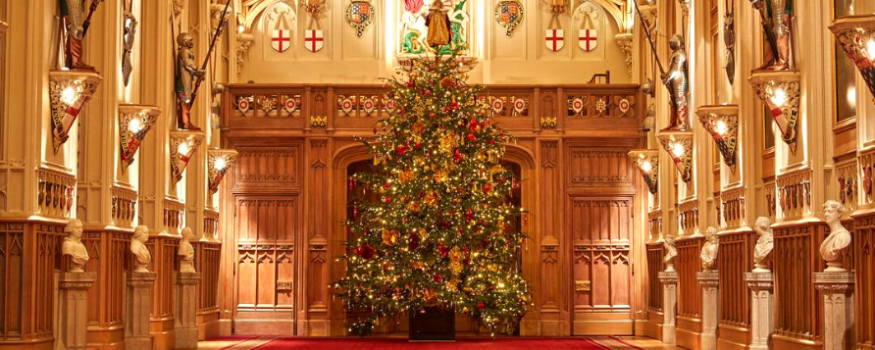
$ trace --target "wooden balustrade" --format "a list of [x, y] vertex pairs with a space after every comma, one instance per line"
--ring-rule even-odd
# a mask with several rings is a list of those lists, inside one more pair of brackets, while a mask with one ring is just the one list
[[678, 233], [688, 236], [696, 233], [698, 229], [698, 201], [693, 200], [678, 204], [678, 223], [680, 232]]
[[113, 226], [128, 228], [131, 227], [133, 220], [136, 216], [137, 212], [138, 193], [134, 191], [117, 187], [113, 187], [111, 190], [111, 217]]
[[701, 271], [701, 264], [700, 255], [704, 241], [703, 236], [679, 239], [676, 244], [678, 254], [674, 261], [678, 276], [677, 315], [677, 329], [676, 340], [678, 346], [691, 349], [698, 349], [700, 344], [700, 335], [702, 331], [702, 292], [696, 274]]
[[838, 193], [838, 199], [844, 206], [846, 215], [851, 213], [857, 209], [858, 196], [858, 184], [857, 159], [852, 159], [842, 163], [836, 164], [836, 172], [835, 170]]
[[37, 195], [39, 214], [49, 217], [58, 218], [69, 218], [74, 201], [74, 197], [77, 179], [72, 175], [45, 169], [37, 169], [38, 185], [38, 191]]
[[744, 196], [745, 188], [737, 188], [723, 191], [719, 194], [720, 203], [717, 207], [720, 224], [721, 229], [725, 230], [739, 228], [744, 223], [745, 213], [745, 198]]
[[217, 239], [219, 233], [218, 229], [219, 225], [219, 212], [214, 210], [208, 209], [204, 209], [204, 228], [203, 237], [211, 239]]
[[776, 180], [776, 184], [778, 192], [778, 204], [781, 210], [780, 215], [781, 218], [800, 218], [807, 214], [811, 213], [811, 170], [806, 169], [796, 171], [779, 175]]
[[875, 187], [875, 160], [875, 148], [871, 148], [863, 152], [862, 151], [858, 157], [858, 162], [860, 167], [859, 178], [860, 185], [859, 188], [860, 192], [860, 204], [865, 205], [869, 205], [875, 203], [875, 194], [873, 194], [873, 187]]
[[163, 228], [166, 233], [176, 235], [180, 233], [182, 228], [184, 215], [185, 215], [184, 204], [178, 201], [165, 199], [164, 201], [163, 222], [164, 228]]
[[776, 183], [772, 180], [764, 183], [763, 190], [766, 208], [766, 213], [772, 223], [775, 221], [777, 212], [777, 190]]

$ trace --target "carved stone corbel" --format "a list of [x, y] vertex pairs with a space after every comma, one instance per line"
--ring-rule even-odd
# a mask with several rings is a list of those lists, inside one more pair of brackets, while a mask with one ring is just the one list
[[238, 75], [242, 74], [245, 62], [248, 60], [248, 52], [251, 46], [254, 41], [253, 35], [248, 33], [237, 33], [236, 37], [237, 39], [237, 44], [236, 51], [237, 57], [236, 61], [237, 65], [237, 73]]
[[615, 35], [615, 41], [620, 48], [623, 53], [624, 53], [626, 66], [627, 66], [627, 72], [631, 77], [633, 72], [632, 66], [633, 68], [633, 34], [629, 33], [622, 33]]

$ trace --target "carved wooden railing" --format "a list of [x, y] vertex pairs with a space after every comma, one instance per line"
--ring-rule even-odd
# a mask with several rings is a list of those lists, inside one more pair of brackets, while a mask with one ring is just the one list
[[663, 223], [661, 213], [661, 211], [657, 211], [649, 213], [648, 220], [648, 228], [649, 232], [650, 240], [654, 241], [659, 239], [661, 237], [661, 233], [663, 228]]
[[868, 205], [875, 203], [875, 147], [861, 153], [858, 158], [860, 173], [859, 179], [860, 183], [860, 187], [859, 187], [861, 199], [861, 204]]
[[179, 234], [183, 224], [184, 212], [184, 204], [173, 200], [164, 200], [163, 220], [164, 230], [170, 234]]
[[200, 314], [218, 311], [218, 304], [217, 297], [221, 243], [215, 242], [198, 242], [194, 243], [196, 251], [195, 255], [196, 263], [196, 268], [202, 275], [201, 283], [198, 284], [198, 313]]
[[678, 204], [678, 221], [679, 227], [683, 234], [688, 236], [693, 234], [697, 231], [698, 223], [698, 201], [689, 201]]
[[778, 190], [778, 204], [781, 209], [781, 218], [799, 218], [811, 212], [811, 170], [807, 169], [803, 169], [789, 173], [779, 175], [776, 181], [776, 185]]
[[662, 243], [652, 243], [647, 245], [647, 261], [648, 267], [647, 271], [648, 291], [647, 306], [650, 311], [658, 312], [662, 311], [663, 297], [663, 289], [659, 279], [659, 272], [663, 270], [663, 247]]
[[204, 237], [215, 239], [218, 239], [219, 214], [218, 212], [210, 209], [204, 209]]
[[[223, 127], [235, 129], [328, 129], [370, 129], [377, 119], [396, 110], [397, 104], [386, 95], [389, 89], [381, 85], [348, 85], [230, 84], [226, 90], [224, 97]], [[643, 97], [637, 85], [625, 84], [603, 85], [602, 84], [582, 85], [521, 86], [513, 85], [499, 85], [487, 86], [478, 100], [488, 106], [487, 111], [508, 130], [528, 128], [542, 129], [603, 130], [605, 120], [611, 120], [612, 129], [637, 129], [644, 114]]]
[[37, 169], [38, 184], [37, 201], [39, 209], [39, 214], [46, 216], [58, 218], [69, 218], [73, 204], [76, 186], [76, 180], [75, 176], [63, 173], [45, 169]]
[[838, 200], [842, 203], [845, 208], [845, 213], [847, 214], [851, 213], [857, 209], [858, 196], [858, 184], [857, 159], [851, 159], [850, 161], [844, 162], [836, 165], [836, 177], [838, 193]]
[[764, 183], [763, 188], [764, 201], [766, 208], [766, 213], [772, 223], [776, 218], [778, 199], [776, 184], [773, 180]]
[[137, 210], [138, 195], [137, 192], [117, 187], [113, 187], [111, 190], [111, 213], [113, 225], [126, 228], [130, 227], [133, 221], [136, 216]]
[[721, 228], [725, 230], [737, 228], [742, 225], [745, 215], [745, 205], [744, 188], [736, 188], [721, 192], [719, 197], [721, 202], [718, 208], [719, 217]]

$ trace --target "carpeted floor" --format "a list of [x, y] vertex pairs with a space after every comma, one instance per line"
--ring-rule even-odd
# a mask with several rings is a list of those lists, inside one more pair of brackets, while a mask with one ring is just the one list
[[257, 338], [243, 341], [224, 349], [231, 350], [245, 349], [250, 350], [278, 350], [282, 349], [329, 350], [343, 349], [348, 350], [487, 350], [590, 350], [627, 350], [642, 349], [614, 337], [597, 337], [593, 338], [503, 338], [496, 339], [482, 338], [466, 338], [460, 339], [455, 342], [410, 342], [405, 339], [379, 338]]

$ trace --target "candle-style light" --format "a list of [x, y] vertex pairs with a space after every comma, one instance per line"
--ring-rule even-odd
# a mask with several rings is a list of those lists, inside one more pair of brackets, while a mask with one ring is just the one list
[[797, 126], [800, 104], [800, 74], [796, 71], [755, 71], [750, 75], [749, 80], [758, 98], [764, 103], [781, 132], [782, 140], [788, 145], [791, 152], [795, 154], [797, 135]]
[[875, 97], [875, 14], [868, 15], [851, 16], [839, 18], [832, 22], [829, 28], [834, 34], [837, 42], [848, 57], [852, 60], [864, 79], [874, 99]]
[[62, 145], [68, 140], [68, 132], [103, 79], [96, 72], [89, 70], [62, 70], [49, 72], [49, 90], [53, 143], [53, 149], [56, 154]]
[[238, 152], [234, 150], [220, 149], [212, 149], [208, 151], [208, 191], [211, 196], [217, 192], [218, 192], [219, 186], [225, 174], [229, 168], [235, 161], [238, 155]]
[[722, 156], [724, 163], [735, 173], [738, 127], [738, 105], [714, 105], [712, 106], [702, 106], [697, 111], [698, 118], [704, 129], [709, 132]]
[[658, 154], [658, 150], [631, 150], [627, 155], [638, 170], [645, 182], [651, 194], [657, 194], [658, 192], [659, 165]]
[[203, 132], [183, 131], [171, 131], [170, 136], [170, 148], [171, 174], [173, 183], [176, 183], [183, 178], [183, 174], [192, 156], [203, 141], [205, 136]]
[[154, 106], [123, 104], [119, 106], [119, 124], [120, 146], [121, 167], [123, 174], [127, 169], [134, 161], [136, 154], [147, 133], [148, 133], [161, 113], [160, 109]]
[[692, 180], [692, 161], [693, 133], [685, 131], [663, 131], [657, 137], [664, 150], [669, 153], [679, 172], [682, 181], [688, 183]]

